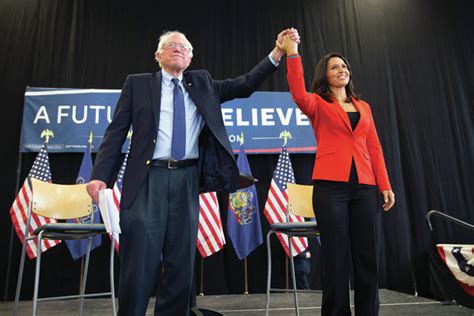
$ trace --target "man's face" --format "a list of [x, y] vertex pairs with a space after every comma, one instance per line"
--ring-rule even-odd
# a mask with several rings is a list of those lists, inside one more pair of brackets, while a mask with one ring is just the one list
[[157, 52], [155, 55], [157, 61], [161, 63], [161, 68], [170, 73], [175, 72], [183, 72], [189, 65], [191, 61], [190, 52], [188, 42], [185, 37], [181, 34], [172, 34], [165, 43], [161, 52]]

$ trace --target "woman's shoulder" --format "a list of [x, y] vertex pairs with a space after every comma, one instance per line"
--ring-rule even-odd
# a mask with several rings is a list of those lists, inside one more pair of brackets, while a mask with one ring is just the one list
[[370, 106], [368, 102], [364, 100], [359, 98], [360, 99], [356, 99], [354, 100], [360, 104], [358, 105], [361, 105], [365, 107], [370, 109]]

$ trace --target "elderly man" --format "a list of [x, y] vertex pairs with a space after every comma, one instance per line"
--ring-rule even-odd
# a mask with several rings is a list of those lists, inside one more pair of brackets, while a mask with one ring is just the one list
[[[206, 70], [185, 71], [193, 58], [193, 47], [184, 34], [174, 30], [161, 35], [155, 57], [162, 70], [155, 73], [129, 75], [126, 80], [112, 120], [105, 133], [103, 141], [97, 155], [91, 179], [86, 188], [94, 200], [98, 201], [98, 191], [105, 188], [112, 176], [129, 128], [133, 125], [133, 136], [123, 183], [120, 218], [121, 231], [120, 244], [120, 258], [121, 262], [119, 296], [119, 315], [144, 315], [156, 281], [161, 273], [159, 266], [163, 264], [162, 283], [156, 296], [155, 315], [189, 315], [189, 299], [191, 294], [199, 212], [199, 190], [232, 192], [238, 189], [239, 173], [224, 125], [220, 107], [221, 103], [236, 98], [249, 97], [274, 70], [283, 54], [277, 47], [248, 73], [234, 79], [214, 80]], [[298, 33], [294, 30], [285, 30], [278, 35], [277, 42], [286, 34], [299, 41]]]

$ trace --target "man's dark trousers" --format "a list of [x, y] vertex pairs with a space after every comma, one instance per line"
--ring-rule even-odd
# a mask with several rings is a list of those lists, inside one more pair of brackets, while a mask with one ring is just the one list
[[[120, 215], [121, 232], [120, 239], [120, 255], [121, 265], [119, 291], [119, 315], [145, 315], [148, 302], [157, 279], [161, 279], [161, 285], [156, 296], [155, 315], [189, 315], [189, 298], [191, 294], [199, 214], [199, 189], [197, 165], [176, 169], [170, 169], [152, 166], [147, 180], [141, 188], [137, 197], [130, 208], [121, 210]], [[160, 262], [162, 253], [164, 274], [161, 278]]]

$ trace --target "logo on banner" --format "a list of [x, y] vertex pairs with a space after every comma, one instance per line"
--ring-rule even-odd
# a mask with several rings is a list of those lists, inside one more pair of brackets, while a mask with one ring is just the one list
[[255, 199], [253, 192], [247, 192], [239, 191], [234, 194], [229, 203], [230, 207], [234, 214], [237, 221], [240, 225], [246, 225], [251, 223], [253, 219], [253, 215], [254, 215], [256, 211], [254, 199]]

